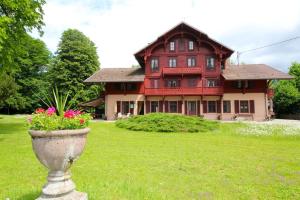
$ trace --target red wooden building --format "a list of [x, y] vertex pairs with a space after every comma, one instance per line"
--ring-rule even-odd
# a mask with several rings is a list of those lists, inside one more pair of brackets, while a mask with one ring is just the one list
[[160, 36], [153, 42], [139, 51], [134, 55], [141, 68], [103, 68], [87, 79], [84, 83], [90, 83], [94, 84], [105, 83], [105, 114], [108, 120], [116, 119], [117, 113], [125, 114], [130, 113], [135, 115], [156, 112], [181, 113], [181, 114], [202, 116], [206, 118], [230, 120], [238, 118], [245, 118], [257, 120], [263, 120], [270, 117], [273, 114], [272, 105], [273, 90], [269, 88], [269, 81], [275, 79], [292, 79], [289, 75], [263, 64], [245, 65], [235, 66], [229, 65], [228, 59], [234, 51], [219, 42], [215, 41], [206, 34], [184, 23], [181, 23]]

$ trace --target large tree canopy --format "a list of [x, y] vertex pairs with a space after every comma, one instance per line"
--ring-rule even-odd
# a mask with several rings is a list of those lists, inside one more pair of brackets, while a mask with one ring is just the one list
[[46, 74], [47, 70], [50, 60], [51, 54], [47, 48], [44, 42], [38, 39], [35, 39], [28, 35], [26, 35], [20, 43], [18, 55], [14, 60], [16, 67], [13, 73], [11, 73], [14, 79], [17, 86], [17, 90], [14, 94], [9, 96], [0, 107], [6, 107], [12, 110], [20, 112], [32, 112], [36, 107], [40, 105], [40, 99], [48, 88], [49, 88], [49, 84], [46, 78]]
[[43, 25], [43, 12], [42, 5], [45, 4], [45, 0], [1, 0], [0, 3], [0, 60], [1, 62], [0, 69], [2, 72], [4, 67], [14, 67], [15, 63], [13, 61], [14, 56], [18, 54], [20, 43], [26, 35], [27, 32], [36, 29], [41, 33], [43, 33], [41, 29]]
[[85, 79], [92, 75], [95, 71], [99, 69], [99, 63], [95, 45], [92, 41], [81, 32], [75, 29], [67, 29], [62, 35], [61, 40], [59, 44], [56, 57], [50, 71], [50, 77], [53, 86], [56, 85], [60, 91], [65, 92], [70, 92], [70, 94], [73, 98], [72, 102], [75, 106], [80, 102], [88, 100], [92, 98], [96, 98], [99, 94], [99, 87], [95, 86], [86, 86], [83, 82]]
[[275, 93], [274, 100], [275, 110], [278, 115], [283, 114], [290, 114], [300, 112], [300, 64], [295, 62], [292, 64], [289, 69], [289, 74], [293, 76], [295, 78], [292, 80], [282, 80], [275, 84]]

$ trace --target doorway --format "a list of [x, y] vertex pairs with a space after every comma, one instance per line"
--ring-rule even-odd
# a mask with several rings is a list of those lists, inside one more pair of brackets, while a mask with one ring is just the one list
[[187, 104], [187, 114], [190, 115], [197, 115], [196, 102], [197, 101], [188, 101]]

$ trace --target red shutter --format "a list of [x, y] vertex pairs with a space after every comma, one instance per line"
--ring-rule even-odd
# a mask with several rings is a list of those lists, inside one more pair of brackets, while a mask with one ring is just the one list
[[254, 100], [250, 100], [250, 113], [255, 113], [255, 105]]
[[235, 105], [235, 113], [239, 113], [239, 100], [236, 100], [234, 101]]
[[163, 112], [163, 101], [159, 101], [159, 112]]
[[182, 113], [182, 101], [178, 101], [178, 105], [177, 103], [178, 109], [177, 108], [178, 112], [178, 113]]
[[120, 113], [121, 111], [121, 102], [119, 101], [117, 101], [117, 113]]
[[168, 105], [168, 101], [165, 101], [165, 112], [168, 113], [169, 112]]
[[219, 99], [217, 102], [216, 100], [217, 106], [217, 113], [221, 113], [221, 101]]
[[130, 106], [129, 104], [130, 108], [130, 112], [133, 116], [134, 112], [134, 101], [130, 101]]
[[188, 114], [187, 107], [187, 101], [185, 101], [185, 114], [187, 115]]
[[203, 101], [203, 113], [207, 113], [207, 101]]
[[201, 110], [200, 105], [200, 101], [198, 99], [197, 104], [197, 115], [200, 116], [200, 108]]
[[150, 101], [146, 101], [146, 113], [149, 113], [150, 111]]
[[154, 79], [150, 79], [150, 87], [153, 88], [154, 88]]

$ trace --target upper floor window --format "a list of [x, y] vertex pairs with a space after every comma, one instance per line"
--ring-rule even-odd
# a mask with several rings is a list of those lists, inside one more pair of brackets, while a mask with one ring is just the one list
[[151, 61], [151, 71], [154, 72], [159, 70], [159, 67], [158, 58], [152, 58]]
[[214, 57], [207, 57], [206, 60], [206, 68], [212, 70], [215, 68], [215, 61]]
[[177, 59], [175, 58], [169, 58], [169, 67], [176, 67], [177, 65]]
[[184, 51], [185, 49], [185, 40], [183, 39], [179, 39], [178, 44], [179, 42], [179, 51]]
[[194, 57], [188, 57], [187, 59], [187, 63], [188, 67], [195, 67], [196, 65], [196, 58]]
[[166, 82], [166, 86], [168, 87], [172, 87], [170, 88], [175, 87], [180, 87], [180, 81], [176, 79], [170, 79], [172, 80], [167, 80]]
[[127, 83], [127, 91], [136, 91], [137, 89], [137, 85], [134, 83]]
[[124, 83], [115, 83], [114, 85], [114, 89], [118, 91], [125, 91], [126, 89], [126, 84]]
[[207, 79], [207, 87], [215, 87], [219, 86], [219, 82], [218, 79]]
[[194, 42], [193, 41], [189, 41], [188, 44], [188, 49], [190, 50], [194, 50]]
[[170, 51], [175, 51], [175, 41], [171, 41], [170, 44], [169, 49], [170, 47]]
[[197, 85], [197, 78], [189, 78], [188, 81], [188, 86], [191, 87], [196, 87]]
[[151, 88], [159, 88], [159, 79], [151, 79]]

